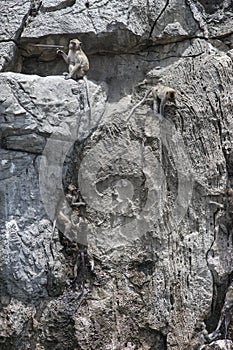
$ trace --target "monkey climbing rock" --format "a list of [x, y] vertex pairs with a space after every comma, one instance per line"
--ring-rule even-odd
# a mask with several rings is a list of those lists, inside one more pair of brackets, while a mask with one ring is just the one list
[[146, 93], [143, 99], [136, 104], [132, 109], [127, 119], [127, 121], [128, 121], [136, 109], [145, 102], [149, 95], [152, 95], [153, 99], [153, 104], [154, 116], [158, 115], [161, 120], [164, 116], [164, 109], [167, 102], [167, 101], [171, 101], [175, 103], [176, 103], [175, 98], [176, 90], [173, 89], [169, 87], [161, 85], [157, 85], [155, 86], [150, 88]]

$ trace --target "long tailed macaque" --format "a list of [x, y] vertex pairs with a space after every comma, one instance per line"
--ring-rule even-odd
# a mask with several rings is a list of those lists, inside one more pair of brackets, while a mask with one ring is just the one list
[[61, 55], [66, 63], [68, 64], [68, 67], [69, 73], [63, 73], [65, 77], [66, 81], [68, 79], [72, 79], [77, 80], [83, 78], [85, 82], [86, 88], [87, 98], [89, 106], [91, 112], [89, 95], [89, 87], [88, 82], [86, 77], [87, 73], [89, 70], [89, 61], [86, 55], [82, 49], [81, 46], [82, 43], [77, 39], [72, 39], [69, 43], [69, 48], [68, 55], [63, 51], [59, 49], [57, 50], [57, 54]]
[[148, 90], [145, 95], [143, 99], [136, 104], [132, 109], [128, 117], [127, 121], [129, 120], [131, 116], [138, 107], [144, 103], [150, 94], [152, 94], [153, 98], [153, 106], [154, 114], [156, 115], [158, 114], [161, 120], [164, 116], [164, 109], [167, 101], [171, 101], [175, 103], [175, 96], [176, 90], [173, 89], [169, 87], [161, 85], [156, 85]]
[[81, 42], [77, 39], [72, 39], [69, 44], [69, 48], [68, 55], [63, 51], [59, 49], [58, 51], [57, 49], [57, 54], [63, 55], [62, 56], [65, 62], [69, 65], [68, 69], [70, 73], [64, 73], [65, 77], [65, 79], [71, 79], [71, 78], [76, 80], [82, 78], [86, 75], [89, 70], [89, 61], [86, 55], [82, 49], [81, 46]]
[[219, 335], [219, 331], [224, 320], [224, 337], [226, 340], [228, 329], [228, 327], [230, 323], [231, 318], [231, 314], [233, 305], [233, 283], [231, 283], [227, 291], [225, 298], [224, 304], [222, 308], [220, 318], [218, 324], [216, 328], [212, 333], [208, 335], [209, 340], [213, 340]]

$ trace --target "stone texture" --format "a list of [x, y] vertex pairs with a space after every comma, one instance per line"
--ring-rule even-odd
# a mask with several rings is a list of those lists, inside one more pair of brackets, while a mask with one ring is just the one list
[[7, 0], [3, 0], [0, 5], [1, 15], [1, 27], [2, 29], [0, 33], [0, 71], [6, 70], [17, 71], [21, 71], [21, 60], [18, 54], [17, 40], [18, 40], [22, 32], [28, 16], [30, 12], [31, 4], [30, 0], [23, 1], [23, 3], [17, 3], [17, 1]]
[[233, 348], [233, 344], [231, 340], [218, 340], [220, 341], [213, 342], [209, 345], [204, 346], [200, 349], [203, 350], [229, 350], [227, 349], [231, 350]]
[[[92, 54], [100, 51], [107, 52], [133, 51], [137, 50], [147, 42], [150, 38], [154, 41], [163, 42], [171, 42], [173, 37], [175, 42], [178, 38], [189, 37], [206, 34], [207, 29], [202, 14], [191, 0], [188, 6], [185, 1], [175, 0], [168, 3], [167, 1], [150, 1], [146, 2], [139, 0], [132, 2], [127, 0], [121, 1], [115, 0], [113, 1], [88, 1], [84, 2], [66, 1], [59, 1], [48, 5], [44, 2], [40, 11], [36, 17], [28, 27], [26, 27], [21, 37], [21, 42], [24, 43], [36, 39], [40, 37], [48, 43], [52, 43], [53, 38], [47, 34], [55, 33], [54, 40], [56, 40], [59, 35], [61, 44], [66, 44], [65, 36], [78, 36], [84, 41], [87, 52]], [[176, 22], [173, 14], [178, 13]], [[105, 36], [105, 40], [101, 39]]]
[[24, 2], [19, 4], [19, 3], [13, 0], [2, 0], [1, 3], [1, 26], [4, 30], [1, 31], [0, 37], [0, 41], [7, 40], [17, 40], [22, 31], [23, 27], [23, 26], [28, 15], [31, 7], [31, 2], [30, 0], [22, 1]]
[[1, 55], [0, 60], [0, 71], [9, 70], [11, 70], [17, 72], [21, 71], [22, 67], [22, 60], [18, 53], [18, 50], [15, 44], [16, 43], [9, 41], [11, 42], [0, 42], [0, 51]]
[[[17, 349], [54, 350], [134, 350], [227, 349], [232, 347], [232, 340], [223, 340], [224, 326], [220, 331], [218, 339], [211, 343], [208, 336], [216, 327], [232, 273], [232, 208], [227, 204], [229, 199], [224, 191], [227, 186], [232, 187], [233, 164], [232, 133], [233, 129], [231, 35], [232, 12], [229, 0], [208, 2], [204, 0], [170, 1], [45, 1], [26, 2], [19, 6], [17, 1], [1, 2], [0, 6], [3, 16], [1, 49], [4, 53], [0, 62], [0, 234], [0, 349], [5, 350]], [[76, 36], [80, 38], [89, 57], [91, 66], [86, 87], [85, 81], [65, 81], [61, 74], [68, 69], [56, 55], [56, 51], [33, 47], [32, 42], [67, 46], [68, 40]], [[168, 103], [165, 108], [165, 118], [161, 121], [152, 113], [152, 102], [150, 98], [138, 108], [126, 123], [130, 111], [150, 87], [159, 82], [176, 90], [176, 105]], [[80, 200], [86, 204], [78, 209], [68, 203], [66, 194], [69, 184], [76, 185], [80, 191]], [[228, 331], [228, 339], [233, 337], [233, 325], [231, 321]], [[20, 51], [15, 48], [20, 42]]]

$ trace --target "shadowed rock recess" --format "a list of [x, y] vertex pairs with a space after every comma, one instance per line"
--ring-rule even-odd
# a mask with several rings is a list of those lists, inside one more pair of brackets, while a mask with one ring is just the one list
[[[233, 283], [233, 47], [233, 6], [231, 0], [110, 0], [0, 0], [0, 9], [0, 271], [0, 350], [204, 350], [233, 349], [232, 289]], [[67, 53], [69, 40], [78, 37], [90, 62], [87, 80], [65, 80], [63, 76], [68, 67], [56, 52], [56, 46], [62, 46]], [[150, 88], [158, 84], [164, 85], [176, 90], [175, 101], [166, 102], [164, 117], [153, 111], [153, 99], [150, 95], [129, 117], [131, 111]]]

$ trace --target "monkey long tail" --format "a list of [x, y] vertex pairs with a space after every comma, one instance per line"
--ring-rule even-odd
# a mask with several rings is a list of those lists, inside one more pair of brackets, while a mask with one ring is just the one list
[[90, 130], [91, 121], [92, 117], [91, 110], [90, 100], [89, 95], [90, 97], [89, 84], [86, 76], [83, 76], [83, 79], [85, 83], [86, 92], [88, 105], [89, 107], [89, 128]]
[[132, 109], [126, 121], [126, 123], [127, 123], [134, 112], [140, 105], [144, 103], [146, 99], [149, 95], [151, 93], [151, 89], [147, 91], [143, 99], [136, 104]]

